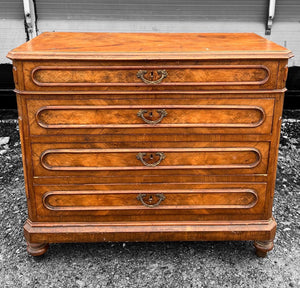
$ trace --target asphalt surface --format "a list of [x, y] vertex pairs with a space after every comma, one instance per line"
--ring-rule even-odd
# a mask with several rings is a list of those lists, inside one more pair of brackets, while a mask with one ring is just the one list
[[26, 251], [26, 245], [23, 235], [23, 224], [27, 217], [24, 183], [21, 159], [21, 153], [17, 122], [14, 118], [14, 112], [0, 111], [0, 161], [0, 287], [173, 287], [300, 287], [300, 139], [300, 111], [285, 111], [283, 120], [274, 206], [274, 216], [278, 223], [274, 249], [268, 253], [267, 258], [259, 258], [255, 256], [254, 249], [251, 241], [237, 242], [176, 242], [154, 243], [92, 243], [70, 244], [51, 244], [49, 250], [44, 256], [36, 258], [28, 255]]

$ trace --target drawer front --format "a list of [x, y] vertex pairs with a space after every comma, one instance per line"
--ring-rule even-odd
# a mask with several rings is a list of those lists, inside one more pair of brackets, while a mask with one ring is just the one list
[[128, 134], [136, 134], [141, 133], [145, 134], [181, 133], [204, 133], [211, 134], [215, 133], [230, 134], [270, 134], [272, 129], [272, 123], [274, 104], [274, 99], [194, 99], [196, 100], [186, 99], [180, 103], [166, 99], [156, 99], [148, 100], [135, 98], [126, 100], [115, 100], [106, 101], [102, 99], [60, 99], [56, 96], [56, 99], [27, 99], [27, 106], [30, 125], [30, 134], [35, 135], [60, 134], [82, 134], [91, 133], [96, 134], [99, 130], [102, 134], [107, 133]]
[[226, 61], [222, 62], [206, 61], [184, 61], [179, 64], [176, 62], [137, 62], [133, 63], [127, 62], [103, 62], [99, 63], [95, 62], [65, 62], [61, 63], [41, 62], [24, 63], [25, 70], [26, 90], [50, 90], [54, 91], [73, 90], [111, 90], [115, 89], [130, 90], [134, 89], [149, 90], [155, 89], [172, 90], [176, 90], [180, 87], [186, 86], [184, 89], [216, 90], [231, 89], [271, 89], [275, 88], [277, 79], [278, 61], [264, 61], [255, 60], [251, 61]]
[[78, 185], [66, 186], [68, 185], [35, 186], [34, 189], [36, 197], [37, 211], [40, 216], [58, 216], [77, 215], [106, 216], [113, 215], [137, 217], [145, 215], [153, 219], [160, 220], [159, 215], [174, 215], [174, 220], [181, 215], [189, 215], [214, 214], [218, 215], [227, 214], [252, 215], [262, 213], [265, 200], [266, 188], [266, 183], [226, 183], [219, 184], [184, 184], [118, 185], [109, 186], [97, 185]]
[[202, 142], [202, 143], [193, 144], [198, 147], [184, 148], [171, 148], [164, 146], [160, 148], [158, 143], [155, 147], [149, 148], [143, 143], [135, 143], [136, 148], [115, 148], [111, 149], [103, 148], [103, 144], [99, 143], [89, 143], [85, 144], [73, 143], [61, 143], [57, 144], [51, 143], [40, 143], [32, 144], [34, 173], [35, 176], [59, 175], [87, 175], [91, 173], [95, 174], [103, 175], [108, 172], [112, 175], [114, 170], [116, 175], [121, 172], [131, 175], [139, 171], [141, 175], [150, 175], [163, 173], [174, 170], [176, 171], [171, 173], [189, 173], [189, 171], [208, 173], [226, 174], [231, 173], [241, 174], [250, 173], [258, 173], [262, 174], [267, 173], [267, 164], [269, 149], [269, 143], [265, 142], [219, 142]]

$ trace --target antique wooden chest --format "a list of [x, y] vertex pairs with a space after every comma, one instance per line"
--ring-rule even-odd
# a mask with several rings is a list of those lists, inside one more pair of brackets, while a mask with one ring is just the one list
[[50, 243], [102, 241], [154, 241], [253, 240], [257, 255], [263, 257], [272, 249], [276, 226], [272, 213], [278, 147], [288, 59], [292, 55], [289, 50], [252, 33], [235, 34], [73, 33], [53, 33], [42, 34], [8, 53], [8, 57], [13, 60], [13, 70], [17, 96], [25, 181], [28, 204], [28, 218], [24, 227], [29, 253], [35, 256], [45, 253]]

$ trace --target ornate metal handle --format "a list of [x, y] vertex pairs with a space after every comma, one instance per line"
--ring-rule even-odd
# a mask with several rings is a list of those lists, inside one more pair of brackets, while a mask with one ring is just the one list
[[[148, 153], [139, 152], [136, 156], [136, 158], [142, 162], [142, 164], [148, 167], [153, 167], [158, 166], [161, 162], [162, 160], [166, 158], [165, 154], [162, 152], [156, 152], [155, 155], [159, 156], [159, 160], [157, 162], [153, 163], [148, 163], [142, 158]], [[150, 155], [150, 159], [153, 159], [153, 157], [151, 153]]]
[[[168, 74], [166, 70], [157, 70], [157, 74], [162, 76], [158, 79], [153, 81], [148, 79], [144, 78], [144, 76], [147, 72], [147, 70], [139, 70], [137, 73], [137, 77], [141, 79], [145, 84], [157, 84], [161, 83], [163, 79], [167, 77]], [[151, 72], [151, 76], [153, 77], [153, 72]]]
[[[167, 113], [165, 109], [157, 110], [156, 111], [159, 115], [160, 113], [160, 118], [159, 118], [156, 120], [150, 120], [145, 118], [144, 115], [144, 114], [148, 112], [149, 111], [141, 109], [137, 114], [137, 116], [142, 118], [147, 124], [157, 124], [162, 121], [162, 120], [166, 115], [167, 117]], [[150, 112], [150, 117], [152, 117], [152, 112]]]
[[[144, 201], [144, 199], [146, 196], [146, 194], [140, 194], [137, 196], [137, 200], [141, 201], [142, 204], [147, 207], [152, 208], [159, 206], [162, 201], [165, 200], [165, 196], [162, 194], [155, 194], [155, 196], [159, 199], [156, 203], [152, 204], [149, 204]], [[148, 201], [151, 203], [153, 199], [151, 195], [150, 196]]]

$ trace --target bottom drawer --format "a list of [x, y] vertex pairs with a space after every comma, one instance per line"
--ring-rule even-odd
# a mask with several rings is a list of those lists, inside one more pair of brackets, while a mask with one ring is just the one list
[[220, 219], [233, 218], [228, 215], [236, 215], [237, 219], [241, 219], [256, 215], [261, 217], [265, 203], [266, 187], [266, 183], [233, 183], [187, 184], [178, 183], [170, 184], [164, 184], [156, 183], [154, 184], [144, 184], [130, 185], [126, 184], [104, 185], [36, 185], [34, 188], [37, 214], [38, 220], [50, 221], [49, 217], [55, 219], [59, 218], [62, 221], [130, 221], [199, 220], [207, 218]]

